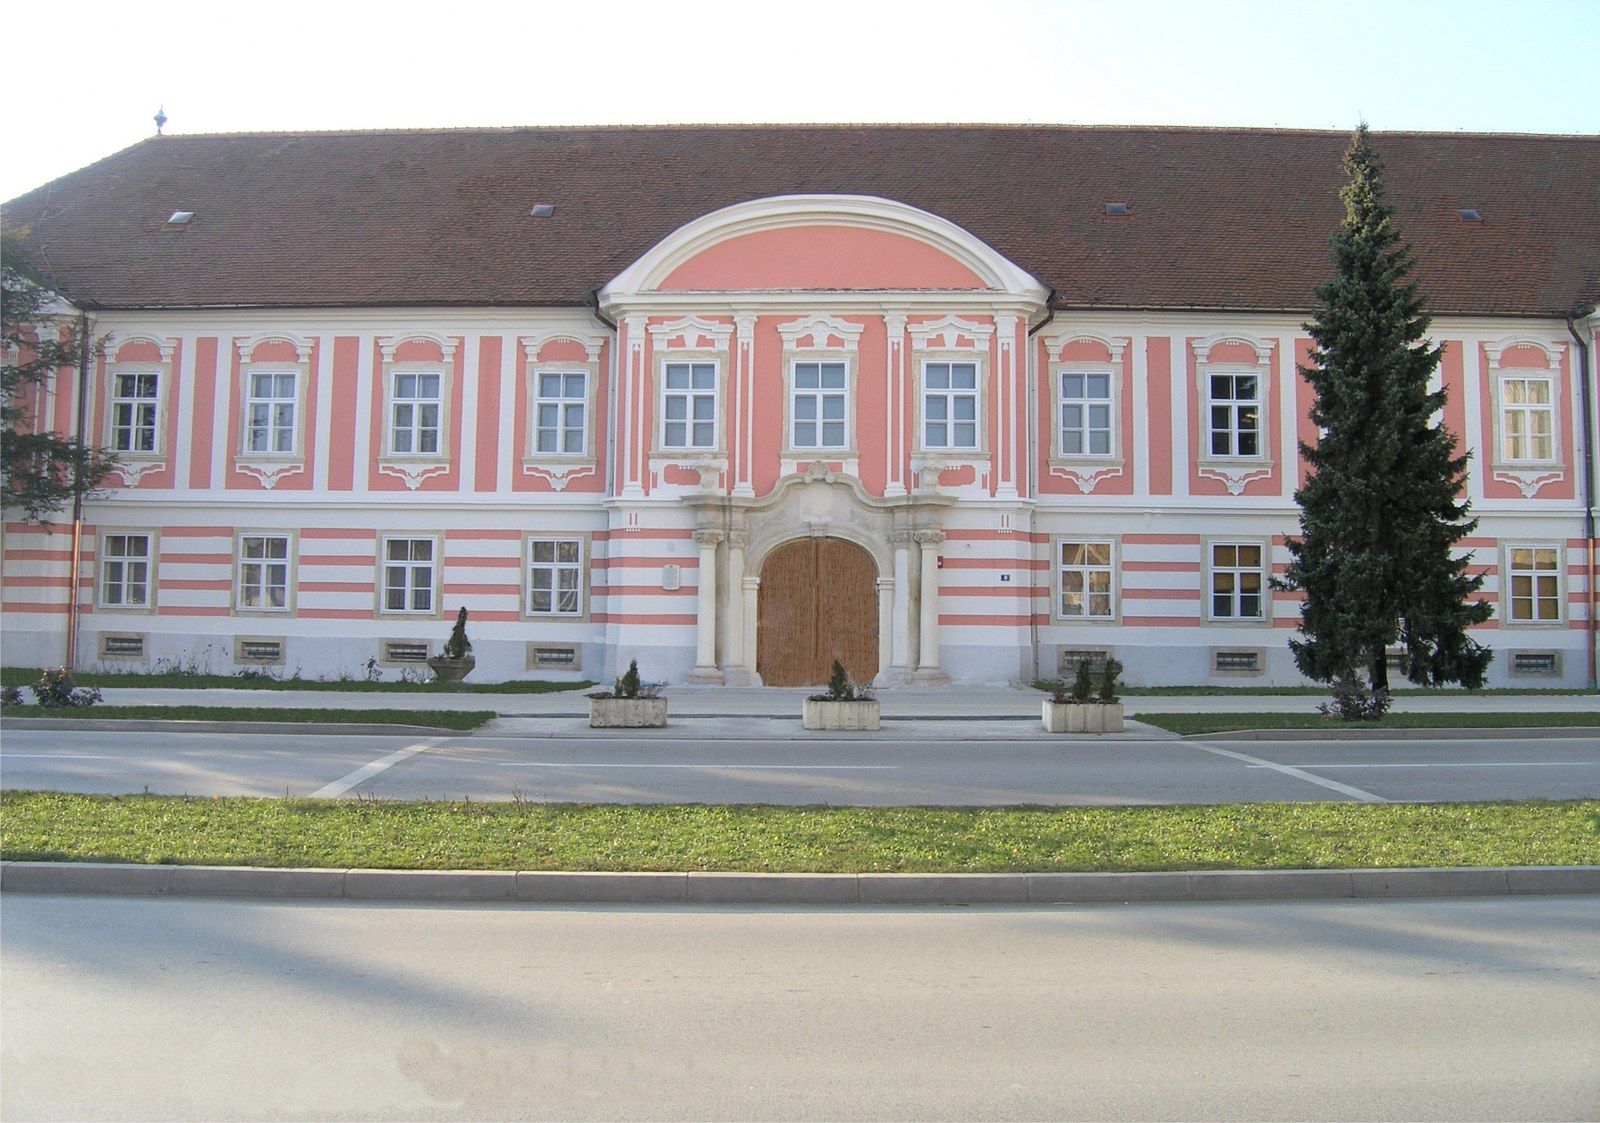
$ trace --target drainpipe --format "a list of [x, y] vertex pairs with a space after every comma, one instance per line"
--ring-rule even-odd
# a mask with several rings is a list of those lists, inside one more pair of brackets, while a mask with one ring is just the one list
[[[1026, 371], [1027, 375], [1027, 408], [1026, 412], [1028, 493], [1031, 502], [1029, 508], [1029, 556], [1032, 561], [1035, 551], [1037, 512], [1036, 417], [1037, 380], [1035, 336], [1052, 322], [1057, 315], [1053, 305], [1058, 292], [1051, 286], [1046, 300], [1047, 316], [1027, 333]], [[1039, 630], [1035, 600], [1030, 595], [1029, 610], [1032, 681], [1039, 680]], [[1030, 592], [1034, 577], [1030, 566]], [[1053, 588], [1053, 577], [1049, 584]]]
[[[598, 300], [599, 286], [588, 288], [586, 299], [593, 316], [611, 330], [612, 337], [606, 383], [607, 405], [604, 461], [608, 488], [611, 495], [619, 494], [616, 485], [618, 475], [616, 441], [619, 370], [619, 354], [620, 332], [617, 324], [602, 312]], [[615, 659], [616, 645], [609, 645]], [[609, 670], [616, 674], [618, 669], [614, 664]], [[608, 531], [611, 521], [608, 517]], [[608, 544], [608, 555], [611, 548]]]
[[71, 555], [70, 559], [65, 664], [69, 670], [74, 669], [79, 618], [79, 591], [85, 486], [82, 474], [82, 452], [84, 445], [87, 404], [90, 348], [89, 341], [89, 320], [86, 312], [80, 310], [77, 324], [79, 351], [78, 372], [78, 390], [75, 417], [75, 440], [80, 454], [73, 464], [73, 517]]
[[1597, 596], [1597, 553], [1594, 481], [1596, 450], [1594, 446], [1593, 407], [1592, 395], [1595, 378], [1592, 366], [1592, 326], [1589, 340], [1585, 340], [1575, 327], [1575, 320], [1593, 315], [1597, 307], [1592, 303], [1580, 303], [1572, 308], [1565, 317], [1566, 327], [1577, 348], [1584, 446], [1582, 469], [1587, 575], [1587, 686], [1592, 691], [1597, 689], [1597, 622], [1596, 618]]

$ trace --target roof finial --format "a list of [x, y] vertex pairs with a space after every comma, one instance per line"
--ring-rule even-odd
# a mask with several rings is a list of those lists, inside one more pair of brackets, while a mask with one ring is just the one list
[[168, 120], [168, 118], [164, 111], [164, 106], [160, 106], [154, 118], [157, 130], [157, 136], [161, 136], [164, 127]]

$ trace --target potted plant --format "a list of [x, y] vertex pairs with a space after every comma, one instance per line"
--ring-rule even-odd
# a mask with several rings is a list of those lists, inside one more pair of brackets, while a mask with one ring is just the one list
[[867, 688], [854, 684], [840, 660], [834, 660], [826, 693], [810, 696], [804, 703], [803, 728], [809, 730], [878, 730], [880, 726], [880, 705]]
[[430, 658], [428, 664], [438, 682], [453, 683], [462, 681], [475, 667], [475, 658], [472, 654], [472, 646], [466, 635], [468, 611], [463, 605], [459, 610], [453, 630], [445, 644], [441, 655]]
[[1079, 660], [1074, 682], [1070, 690], [1062, 683], [1057, 682], [1050, 698], [1042, 703], [1042, 720], [1045, 731], [1052, 733], [1088, 733], [1121, 732], [1125, 729], [1124, 709], [1118, 698], [1118, 677], [1123, 665], [1115, 659], [1106, 660], [1097, 689], [1090, 659]]
[[598, 691], [590, 694], [590, 728], [660, 728], [667, 726], [668, 700], [660, 695], [661, 684], [641, 682], [636, 660], [631, 660], [626, 672], [615, 680], [611, 691]]

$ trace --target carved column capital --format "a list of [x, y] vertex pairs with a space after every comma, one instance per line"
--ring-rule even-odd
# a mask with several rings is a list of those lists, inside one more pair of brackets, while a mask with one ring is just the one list
[[890, 532], [887, 536], [889, 543], [898, 548], [907, 548], [913, 540], [913, 532], [908, 529], [898, 529]]
[[696, 530], [693, 535], [694, 540], [702, 549], [715, 547], [723, 541], [726, 535], [722, 530], [706, 529], [704, 530]]
[[946, 535], [942, 530], [932, 529], [925, 529], [914, 532], [915, 540], [922, 546], [936, 546], [942, 544], [946, 539]]
[[748, 540], [748, 533], [744, 531], [731, 531], [726, 533], [726, 540], [730, 549], [737, 549], [742, 550], [746, 547]]

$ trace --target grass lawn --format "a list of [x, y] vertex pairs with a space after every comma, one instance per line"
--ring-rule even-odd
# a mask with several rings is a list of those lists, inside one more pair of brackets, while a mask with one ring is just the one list
[[[330, 680], [275, 678], [259, 674], [239, 675], [205, 674], [173, 671], [160, 673], [116, 672], [110, 673], [74, 672], [74, 680], [80, 686], [188, 689], [217, 689], [305, 690], [358, 692], [531, 694], [591, 689], [595, 684], [589, 681], [559, 682], [543, 680], [518, 680], [505, 682], [457, 685], [430, 681], [409, 683], [400, 681]], [[39, 680], [42, 672], [39, 668], [0, 668], [0, 685], [26, 687]]]
[[1197, 807], [1071, 808], [825, 808], [350, 801], [83, 795], [51, 792], [8, 792], [0, 801], [0, 852], [6, 859], [151, 863], [440, 869], [779, 871], [1134, 871], [1138, 870], [1600, 864], [1600, 800], [1449, 804], [1264, 803]]
[[1181, 734], [1195, 734], [1264, 729], [1364, 730], [1369, 729], [1472, 729], [1558, 727], [1600, 727], [1600, 712], [1524, 712], [1442, 713], [1391, 713], [1376, 722], [1342, 722], [1314, 713], [1215, 713], [1135, 714], [1135, 720]]
[[428, 711], [389, 709], [331, 709], [317, 708], [170, 706], [132, 706], [98, 705], [86, 708], [45, 708], [34, 705], [5, 708], [3, 717], [52, 718], [299, 723], [392, 724], [423, 726], [462, 731], [473, 729], [496, 716], [492, 711]]

